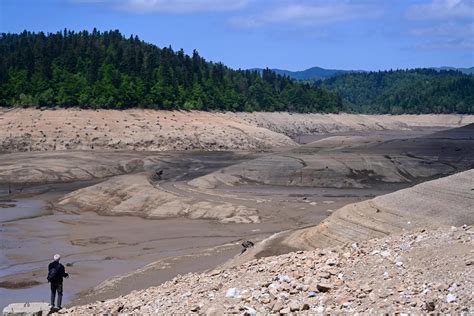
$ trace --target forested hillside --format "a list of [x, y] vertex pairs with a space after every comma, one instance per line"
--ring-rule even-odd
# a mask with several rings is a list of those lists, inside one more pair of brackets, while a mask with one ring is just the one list
[[73, 106], [120, 109], [139, 106], [148, 108], [247, 111], [288, 111], [311, 112], [336, 112], [345, 109], [339, 96], [324, 89], [308, 84], [295, 82], [287, 77], [278, 75], [267, 69], [260, 73], [253, 71], [233, 70], [220, 63], [208, 62], [195, 51], [190, 57], [182, 51], [174, 51], [171, 47], [162, 49], [142, 41], [137, 37], [126, 38], [118, 31], [102, 32], [74, 32], [65, 30], [54, 34], [24, 32], [20, 34], [0, 34], [0, 106], [59, 106], [64, 107]]
[[358, 112], [367, 113], [474, 113], [474, 77], [457, 71], [441, 71], [433, 69], [424, 69], [351, 73], [342, 74], [315, 83], [294, 81], [286, 75], [280, 75], [271, 70], [233, 70], [220, 63], [208, 62], [195, 51], [190, 57], [181, 50], [176, 52], [170, 47], [162, 49], [142, 41], [137, 36], [126, 38], [118, 31], [102, 32], [74, 32], [65, 30], [54, 34], [24, 32], [20, 34], [0, 34], [0, 106], [18, 106], [67, 107], [72, 106], [120, 109], [134, 107], [165, 109], [225, 110], [234, 111]]
[[415, 69], [413, 70], [405, 70], [359, 73], [349, 73], [334, 77], [318, 82], [318, 86], [329, 89], [342, 97], [355, 112], [374, 113], [390, 113], [394, 114], [409, 113], [474, 113], [474, 77], [457, 71], [440, 71], [433, 69]]

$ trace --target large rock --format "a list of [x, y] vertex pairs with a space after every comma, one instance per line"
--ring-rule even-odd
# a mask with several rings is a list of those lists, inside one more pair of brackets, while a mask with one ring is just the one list
[[51, 306], [47, 303], [35, 302], [30, 303], [14, 303], [7, 306], [3, 309], [3, 316], [37, 316], [48, 315], [51, 310]]

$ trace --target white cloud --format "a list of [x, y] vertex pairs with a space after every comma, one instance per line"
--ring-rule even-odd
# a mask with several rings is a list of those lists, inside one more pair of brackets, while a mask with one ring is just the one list
[[313, 2], [283, 5], [270, 9], [258, 15], [235, 17], [230, 21], [234, 26], [242, 28], [254, 28], [265, 25], [272, 24], [281, 24], [305, 26], [328, 24], [338, 22], [356, 19], [379, 16], [384, 12], [380, 6], [360, 2], [356, 4], [349, 1], [324, 1], [326, 2], [318, 1], [315, 3]]
[[451, 49], [457, 50], [460, 49], [474, 49], [474, 40], [470, 39], [445, 39], [443, 40], [439, 40], [425, 41], [417, 44], [415, 47], [419, 49], [428, 50]]
[[411, 30], [410, 34], [415, 36], [426, 37], [453, 38], [459, 37], [466, 38], [470, 37], [474, 38], [474, 22], [468, 23], [445, 22], [447, 23], [443, 23], [427, 26], [415, 28]]
[[407, 14], [407, 18], [414, 20], [440, 20], [462, 18], [474, 18], [474, 0], [431, 0], [430, 3], [423, 4], [413, 5], [408, 9]]
[[231, 11], [239, 10], [247, 6], [250, 0], [127, 0], [120, 3], [120, 8], [129, 11], [139, 13], [157, 13], [190, 14], [208, 12]]
[[409, 33], [419, 41], [416, 47], [420, 49], [472, 49], [474, 46], [474, 0], [432, 0], [428, 3], [410, 6], [405, 16], [414, 23]]

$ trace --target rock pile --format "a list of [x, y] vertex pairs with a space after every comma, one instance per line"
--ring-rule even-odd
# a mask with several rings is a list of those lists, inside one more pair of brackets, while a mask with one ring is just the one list
[[261, 258], [230, 269], [216, 270], [202, 274], [189, 274], [177, 277], [159, 286], [131, 293], [127, 296], [61, 311], [61, 314], [164, 313], [221, 315], [225, 313], [235, 313], [249, 315], [273, 313], [285, 314], [295, 312], [299, 313], [346, 312], [456, 312], [474, 313], [474, 276], [472, 269], [474, 262], [473, 228], [468, 226], [458, 228], [454, 227], [427, 231], [423, 229], [379, 239], [332, 248], [304, 252], [300, 251], [276, 257]]

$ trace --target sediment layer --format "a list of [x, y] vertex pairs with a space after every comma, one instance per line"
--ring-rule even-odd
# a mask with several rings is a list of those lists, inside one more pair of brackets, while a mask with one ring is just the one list
[[0, 151], [14, 152], [19, 151], [92, 150], [102, 149], [113, 150], [146, 150], [150, 151], [185, 150], [243, 150], [262, 151], [277, 147], [291, 147], [297, 144], [289, 137], [304, 134], [320, 134], [337, 132], [397, 129], [408, 129], [431, 126], [456, 127], [474, 122], [474, 115], [402, 115], [398, 116], [382, 115], [265, 113], [229, 113], [165, 111], [136, 109], [130, 110], [92, 110], [70, 109], [45, 110], [31, 109], [2, 109], [0, 111]]

